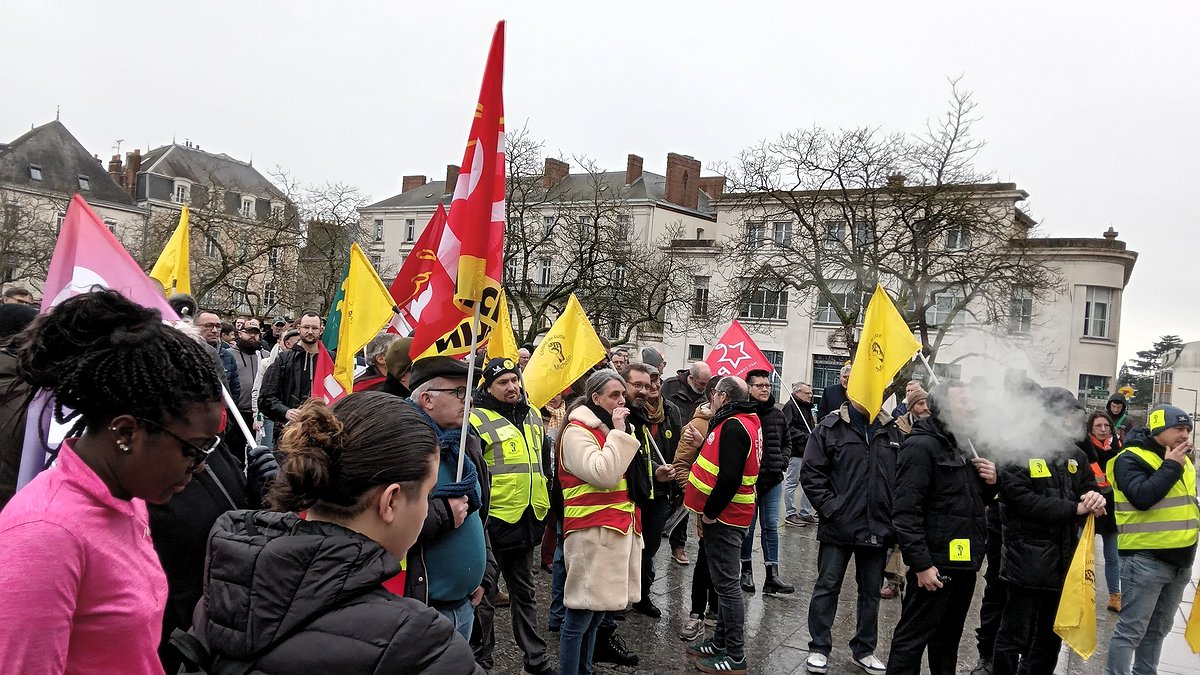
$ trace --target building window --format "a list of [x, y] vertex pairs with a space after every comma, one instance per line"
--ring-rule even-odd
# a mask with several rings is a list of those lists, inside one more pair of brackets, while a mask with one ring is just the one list
[[383, 240], [383, 231], [384, 223], [383, 219], [374, 219], [374, 241], [379, 242]]
[[415, 219], [405, 219], [405, 242], [414, 242], [416, 238], [415, 223]]
[[608, 337], [611, 339], [618, 339], [621, 335], [621, 324], [619, 318], [614, 316], [609, 318], [607, 323], [608, 333]]
[[543, 236], [549, 236], [553, 231], [554, 225], [556, 220], [554, 216], [543, 216]]
[[760, 288], [750, 291], [745, 302], [741, 305], [739, 317], [744, 319], [787, 320], [788, 290], [775, 290]]
[[614, 288], [624, 288], [626, 277], [626, 267], [622, 264], [619, 263], [614, 265], [613, 269], [611, 270], [610, 277], [611, 282]]
[[10, 202], [3, 203], [3, 228], [10, 230], [15, 229], [21, 220], [21, 208], [19, 204]]
[[539, 261], [539, 283], [544, 287], [548, 287], [551, 283], [551, 267], [552, 261], [548, 258], [544, 258]]
[[246, 218], [251, 218], [254, 213], [254, 209], [255, 199], [252, 197], [242, 197], [241, 203], [240, 214]]
[[1080, 374], [1078, 394], [1080, 400], [1082, 401], [1089, 397], [1100, 399], [1106, 399], [1109, 395], [1110, 378], [1107, 376], [1084, 374]]
[[382, 256], [379, 254], [371, 254], [369, 257], [372, 265], [374, 266], [377, 272], [380, 268], [382, 263]]
[[43, 175], [42, 168], [40, 165], [30, 164], [29, 167], [30, 176], [31, 180], [36, 181], [43, 181]]
[[853, 296], [853, 284], [849, 282], [835, 282], [830, 285], [830, 294], [819, 293], [817, 299], [817, 310], [815, 319], [816, 323], [837, 324], [843, 323], [838, 313], [839, 308], [843, 311], [848, 311], [852, 304]]
[[212, 257], [219, 255], [219, 247], [213, 236], [207, 236], [205, 239], [205, 256]]
[[961, 289], [951, 287], [933, 294], [932, 303], [926, 311], [926, 323], [933, 326], [941, 326], [947, 324], [953, 317], [953, 323], [961, 323], [961, 316], [962, 312], [957, 310], [964, 297]]
[[814, 403], [819, 402], [824, 393], [824, 389], [840, 382], [840, 370], [847, 361], [848, 357], [822, 354], [813, 354], [812, 385], [814, 393]]
[[90, 178], [85, 175], [77, 175], [79, 189], [83, 191], [90, 191]]
[[263, 294], [263, 311], [267, 312], [274, 309], [278, 301], [278, 294], [273, 282], [266, 282]]
[[589, 240], [593, 238], [595, 234], [594, 219], [590, 216], [578, 216], [577, 219], [578, 235], [581, 240]]
[[789, 221], [778, 221], [773, 223], [773, 235], [772, 239], [775, 245], [782, 247], [790, 247], [792, 243], [792, 223]]
[[1033, 302], [1032, 288], [1018, 286], [1013, 289], [1010, 305], [1009, 332], [1015, 334], [1028, 334], [1031, 330]]
[[111, 219], [105, 219], [103, 222], [110, 232], [115, 235], [116, 229], [117, 224], [115, 220]]
[[284, 217], [284, 205], [276, 203], [272, 203], [270, 208], [272, 221], [281, 222]]
[[961, 364], [954, 364], [934, 363], [934, 375], [940, 380], [961, 380], [962, 367]]
[[746, 226], [746, 245], [748, 249], [754, 250], [759, 248], [764, 244], [766, 227], [765, 223], [761, 222], [748, 222]]
[[176, 182], [174, 186], [173, 200], [175, 203], [186, 204], [190, 202], [190, 188], [188, 184], [180, 182]]
[[65, 221], [66, 215], [65, 213], [57, 213], [55, 218], [56, 226], [56, 233], [61, 233], [62, 228]]
[[704, 228], [696, 228], [696, 240], [700, 240], [703, 239], [704, 232]]
[[962, 224], [953, 224], [946, 230], [946, 245], [945, 247], [947, 251], [957, 251], [969, 249], [970, 244], [970, 239], [968, 230], [966, 226]]
[[240, 311], [248, 305], [248, 279], [242, 278], [240, 279], [235, 279], [233, 283], [232, 296], [232, 305], [235, 310]]
[[617, 233], [618, 241], [625, 242], [630, 240], [632, 236], [632, 216], [627, 214], [619, 214], [617, 217]]
[[1110, 309], [1112, 301], [1112, 290], [1107, 288], [1088, 286], [1086, 292], [1085, 312], [1083, 334], [1088, 337], [1105, 338], [1109, 337], [1109, 329]]
[[688, 361], [700, 361], [704, 359], [705, 345], [689, 344], [687, 358]]
[[856, 221], [854, 224], [854, 243], [857, 248], [870, 248], [874, 246], [876, 241], [876, 237], [874, 223], [869, 221]]
[[16, 267], [12, 262], [10, 257], [6, 256], [4, 262], [2, 274], [0, 274], [0, 279], [6, 283], [15, 281], [17, 277], [17, 272]]
[[774, 368], [774, 376], [770, 378], [772, 393], [776, 400], [778, 401], [780, 397], [780, 391], [782, 379], [781, 375], [782, 373], [784, 355], [783, 351], [773, 350], [762, 350], [764, 355]]
[[846, 223], [843, 221], [828, 221], [824, 223], [825, 231], [825, 235], [823, 243], [823, 248], [827, 251], [835, 251], [841, 248], [844, 244]]
[[268, 264], [273, 267], [279, 264], [280, 251], [280, 247], [276, 246], [271, 246], [268, 251]]
[[710, 277], [697, 276], [695, 280], [693, 311], [693, 315], [699, 317], [706, 317], [709, 313], [709, 293]]

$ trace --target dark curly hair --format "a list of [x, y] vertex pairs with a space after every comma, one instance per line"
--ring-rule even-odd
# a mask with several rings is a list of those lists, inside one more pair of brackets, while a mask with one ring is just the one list
[[310, 398], [300, 409], [300, 418], [288, 425], [278, 445], [283, 454], [279, 473], [267, 498], [273, 509], [284, 511], [313, 510], [327, 517], [347, 519], [364, 511], [374, 488], [398, 482], [409, 497], [416, 494], [431, 468], [431, 459], [440, 452], [440, 447], [432, 430], [411, 405], [400, 398], [383, 392], [360, 392], [341, 399], [331, 409], [319, 398]]
[[47, 314], [39, 315], [21, 337], [17, 347], [18, 373], [35, 388], [47, 388], [55, 394], [55, 417], [62, 423], [81, 416], [87, 428], [103, 425], [118, 415], [128, 414], [158, 422], [181, 416], [187, 404], [221, 402], [221, 378], [209, 353], [192, 338], [162, 322], [159, 310], [142, 307], [113, 290], [99, 290], [68, 298]]

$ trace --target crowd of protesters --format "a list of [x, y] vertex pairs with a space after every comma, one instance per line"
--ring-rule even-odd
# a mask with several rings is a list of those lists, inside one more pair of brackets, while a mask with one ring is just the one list
[[[209, 673], [482, 673], [495, 668], [495, 612], [506, 607], [526, 674], [592, 674], [598, 661], [636, 668], [639, 659], [619, 633], [626, 611], [677, 622], [688, 656], [702, 673], [746, 673], [745, 594], [792, 595], [784, 566], [812, 565], [806, 671], [821, 674], [832, 668], [833, 634], [844, 578], [853, 559], [857, 594], [849, 662], [869, 674], [953, 673], [980, 571], [985, 569], [975, 675], [1050, 675], [1060, 656], [1053, 618], [1083, 522], [1092, 515], [1102, 548], [1109, 610], [1120, 613], [1108, 645], [1106, 673], [1154, 673], [1194, 560], [1200, 519], [1187, 413], [1159, 404], [1136, 426], [1121, 394], [1090, 416], [1068, 390], [1024, 385], [1046, 413], [1041, 446], [1017, 462], [980, 428], [972, 385], [908, 381], [891, 413], [868, 411], [848, 396], [849, 364], [815, 404], [812, 384], [797, 382], [777, 401], [771, 372], [716, 376], [700, 361], [670, 374], [661, 351], [617, 348], [542, 409], [529, 405], [524, 377], [532, 345], [523, 346], [515, 359], [476, 357], [476, 386], [468, 389], [468, 362], [445, 356], [410, 359], [411, 340], [383, 333], [362, 350], [352, 392], [331, 406], [311, 397], [323, 323], [319, 314], [226, 320], [182, 295], [170, 301], [183, 320], [173, 323], [110, 290], [73, 296], [39, 316], [27, 291], [0, 303], [0, 656], [7, 672]], [[43, 389], [53, 394], [53, 417], [69, 431], [44, 471], [16, 490], [30, 402]], [[691, 572], [689, 612], [667, 619], [650, 594], [660, 549]], [[781, 560], [780, 526], [816, 528], [817, 554], [813, 561]], [[902, 597], [888, 653], [878, 651], [880, 602]], [[550, 571], [549, 614], [540, 616], [534, 572]], [[754, 544], [759, 542], [765, 576], [755, 579]], [[557, 632], [557, 659], [544, 635]]]

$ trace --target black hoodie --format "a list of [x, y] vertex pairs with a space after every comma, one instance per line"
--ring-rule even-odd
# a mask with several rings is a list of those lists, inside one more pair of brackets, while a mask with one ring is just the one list
[[301, 520], [296, 514], [261, 511], [232, 511], [219, 518], [211, 533], [204, 601], [199, 605], [194, 630], [214, 657], [210, 673], [420, 673], [454, 675], [482, 674], [466, 641], [442, 615], [414, 599], [396, 596], [382, 588], [382, 583], [400, 572], [399, 561], [378, 544], [363, 535], [331, 523]]

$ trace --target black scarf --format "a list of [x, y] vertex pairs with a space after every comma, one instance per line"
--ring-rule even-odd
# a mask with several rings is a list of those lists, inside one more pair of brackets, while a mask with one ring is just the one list
[[[639, 507], [646, 507], [654, 496], [650, 470], [650, 462], [645, 450], [645, 441], [640, 441], [638, 450], [626, 468], [625, 474], [629, 498]], [[612, 415], [607, 410], [587, 400], [584, 404], [609, 430], [613, 429]], [[641, 413], [635, 409], [631, 409], [630, 416], [636, 423]]]

